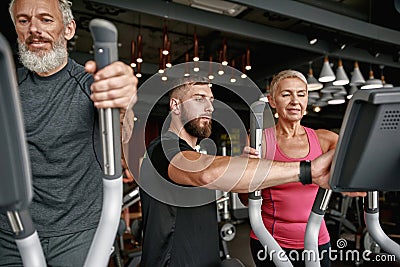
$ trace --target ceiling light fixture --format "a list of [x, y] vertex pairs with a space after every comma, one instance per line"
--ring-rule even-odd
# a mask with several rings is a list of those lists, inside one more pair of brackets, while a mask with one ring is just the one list
[[198, 62], [195, 62], [193, 69], [194, 72], [199, 72], [200, 70], [198, 63], [199, 64]]
[[168, 68], [172, 67], [171, 58], [171, 43], [169, 39], [167, 43], [167, 48], [169, 52], [167, 56], [166, 57], [166, 67]]
[[228, 65], [227, 56], [227, 42], [225, 37], [223, 42], [222, 57], [222, 65], [226, 66]]
[[162, 52], [162, 50], [160, 47], [159, 52], [159, 68], [158, 73], [164, 73], [165, 68], [163, 64], [164, 56]]
[[338, 66], [336, 72], [336, 78], [333, 82], [333, 85], [339, 85], [337, 86], [345, 85], [349, 84], [349, 79], [344, 69], [343, 64], [341, 59], [339, 59], [338, 62]]
[[328, 56], [325, 56], [324, 59], [323, 65], [321, 70], [320, 75], [318, 80], [321, 82], [330, 82], [335, 80], [336, 78], [336, 77], [330, 65], [329, 61]]
[[313, 111], [317, 113], [321, 111], [321, 107], [319, 106], [315, 106], [313, 109]]
[[246, 77], [247, 79], [246, 70], [246, 54], [243, 54], [242, 57], [242, 71], [241, 78], [245, 79]]
[[378, 58], [380, 56], [380, 52], [375, 48], [372, 46], [370, 46], [368, 50], [368, 51], [373, 57]]
[[[222, 62], [220, 66], [220, 67], [218, 71], [219, 76], [220, 75], [223, 75], [224, 73], [224, 68], [223, 70], [224, 66], [223, 67]], [[219, 52], [219, 60], [221, 63], [223, 59], [223, 52], [221, 49]]]
[[213, 74], [212, 65], [213, 58], [210, 54], [209, 61], [210, 61], [209, 66], [209, 71], [208, 78], [209, 80], [213, 80], [215, 78]]
[[194, 54], [193, 61], [195, 61], [195, 62], [199, 61], [198, 48], [198, 40], [197, 35], [198, 34], [194, 33]]
[[133, 39], [131, 42], [131, 55], [130, 66], [133, 68], [137, 67], [136, 66], [135, 48], [135, 42]]
[[369, 74], [369, 78], [363, 86], [361, 86], [361, 89], [374, 89], [383, 87], [382, 81], [380, 79], [376, 79], [374, 76], [374, 74], [372, 68], [370, 68]]
[[235, 65], [235, 61], [236, 60], [232, 59], [231, 64], [232, 69], [231, 70], [231, 76], [230, 81], [231, 83], [235, 83], [236, 81], [235, 75], [234, 72]]
[[334, 38], [334, 40], [333, 40], [336, 45], [340, 50], [344, 50], [346, 48], [347, 44], [345, 42], [338, 40], [340, 39]]
[[326, 102], [330, 105], [336, 105], [345, 103], [345, 97], [342, 95], [339, 95], [335, 96], [331, 99]]
[[169, 54], [168, 43], [168, 36], [167, 27], [165, 24], [163, 34], [163, 48], [162, 53], [163, 55], [167, 55]]
[[351, 79], [350, 84], [352, 86], [356, 86], [363, 85], [365, 83], [365, 79], [363, 77], [361, 72], [359, 68], [359, 65], [357, 61], [355, 61]]
[[[184, 77], [189, 77], [190, 75], [190, 73], [189, 64], [185, 64], [185, 70]], [[190, 52], [186, 51], [185, 56], [185, 62], [188, 63], [189, 61], [189, 53]]]
[[137, 60], [136, 58], [137, 63], [141, 63], [143, 62], [142, 55], [142, 35], [139, 33], [137, 37], [137, 49], [138, 47]]
[[386, 83], [383, 75], [381, 78], [383, 86], [383, 88], [393, 88], [394, 87], [393, 84], [387, 83]]
[[336, 93], [340, 91], [343, 86], [339, 86], [333, 85], [333, 82], [327, 82], [329, 83], [325, 83], [324, 87], [322, 88], [320, 92], [323, 93]]
[[246, 64], [245, 69], [247, 70], [251, 70], [250, 57], [250, 49], [251, 48], [247, 47], [245, 58], [246, 60]]
[[138, 63], [137, 66], [136, 72], [136, 76], [137, 78], [141, 78], [142, 77], [141, 68], [141, 63]]
[[308, 38], [309, 44], [312, 45], [316, 44], [318, 41], [318, 39], [314, 37], [310, 37], [312, 38]]
[[312, 64], [313, 63], [309, 62], [309, 69], [307, 77], [307, 85], [308, 91], [312, 91], [321, 89], [322, 87], [323, 89], [323, 84], [319, 82], [318, 81], [313, 75]]
[[358, 92], [358, 87], [354, 85], [350, 87], [349, 92], [347, 96], [347, 99], [351, 99], [353, 95], [354, 95], [357, 90]]

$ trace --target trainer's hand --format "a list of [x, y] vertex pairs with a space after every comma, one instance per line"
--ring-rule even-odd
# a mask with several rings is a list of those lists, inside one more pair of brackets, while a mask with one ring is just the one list
[[[333, 159], [334, 154], [334, 150], [331, 150], [312, 161], [311, 166], [312, 179], [313, 183], [318, 185], [323, 188], [327, 189], [331, 189], [329, 184], [331, 164]], [[352, 197], [364, 197], [366, 196], [366, 192], [343, 192], [343, 194]]]
[[94, 80], [93, 84], [91, 86], [91, 92], [92, 90], [91, 98], [97, 108], [120, 108], [122, 112], [131, 109], [137, 100], [137, 87], [138, 81], [131, 67], [120, 61], [114, 62], [99, 70], [96, 69], [96, 63], [93, 61], [88, 61], [85, 65], [85, 71], [89, 73], [93, 74]]
[[249, 146], [245, 146], [243, 149], [241, 156], [243, 157], [254, 158], [260, 158], [259, 152], [255, 149]]
[[311, 164], [312, 183], [319, 185], [321, 188], [330, 189], [329, 181], [330, 177], [330, 169], [334, 154], [334, 150], [330, 150], [312, 161]]

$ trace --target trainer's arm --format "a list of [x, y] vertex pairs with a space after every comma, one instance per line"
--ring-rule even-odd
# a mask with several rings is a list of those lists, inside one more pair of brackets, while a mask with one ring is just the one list
[[[211, 189], [216, 189], [224, 191], [243, 192], [251, 192], [259, 189], [287, 183], [299, 181], [299, 162], [279, 162], [261, 159], [238, 157], [216, 156], [212, 156], [190, 151], [184, 151], [177, 154], [172, 160], [169, 166], [168, 171], [169, 177], [175, 182], [182, 185], [201, 186]], [[324, 188], [329, 188], [328, 182], [330, 165], [332, 161], [334, 151], [330, 151], [313, 161], [311, 167], [313, 182]]]

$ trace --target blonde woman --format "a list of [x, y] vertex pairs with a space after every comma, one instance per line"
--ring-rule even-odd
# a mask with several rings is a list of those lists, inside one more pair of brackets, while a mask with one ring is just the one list
[[[326, 130], [314, 130], [300, 124], [307, 107], [308, 94], [306, 78], [300, 72], [292, 70], [284, 70], [276, 75], [271, 82], [269, 100], [271, 107], [276, 109], [279, 117], [275, 127], [265, 129], [263, 133], [263, 147], [270, 149], [260, 157], [286, 162], [297, 162], [316, 159], [319, 155], [335, 148], [339, 137], [336, 133]], [[263, 201], [261, 211], [264, 224], [283, 249], [286, 250], [288, 256], [292, 256], [293, 266], [304, 266], [301, 256], [304, 248], [304, 235], [308, 218], [318, 189], [318, 185], [312, 184], [304, 184], [299, 181], [267, 188], [262, 190]], [[257, 266], [275, 266], [271, 258], [265, 256], [265, 249], [259, 241], [252, 230], [250, 236], [250, 242], [253, 258]], [[319, 232], [319, 251], [328, 250], [330, 246], [330, 238], [324, 221]], [[244, 151], [251, 157], [258, 157], [254, 149], [248, 148]], [[321, 266], [331, 266], [326, 253], [321, 262]], [[247, 202], [247, 194], [240, 194], [243, 203]]]

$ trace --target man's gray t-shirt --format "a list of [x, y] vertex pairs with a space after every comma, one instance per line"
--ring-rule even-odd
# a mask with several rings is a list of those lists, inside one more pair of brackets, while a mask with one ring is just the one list
[[[24, 68], [18, 69], [18, 84], [31, 165], [33, 190], [34, 194], [32, 203], [29, 209], [35, 226], [40, 236], [45, 237], [61, 235], [82, 231], [96, 227], [100, 216], [102, 199], [102, 181], [103, 175], [99, 159], [98, 117], [96, 108], [90, 98], [90, 86], [93, 80], [92, 76], [84, 72], [83, 66], [70, 59], [68, 63], [61, 71], [48, 77], [41, 77]], [[11, 231], [5, 216], [1, 215], [0, 220], [0, 229]]]

